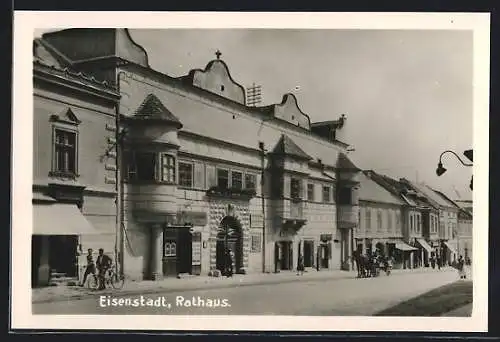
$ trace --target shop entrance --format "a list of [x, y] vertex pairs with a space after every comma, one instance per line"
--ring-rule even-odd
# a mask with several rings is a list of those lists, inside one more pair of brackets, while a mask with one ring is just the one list
[[327, 243], [323, 243], [320, 245], [319, 252], [319, 257], [320, 267], [323, 268], [329, 268], [330, 250], [330, 245]]
[[307, 267], [313, 267], [314, 263], [314, 241], [310, 241], [306, 240], [305, 242], [304, 240], [304, 266]]
[[78, 235], [53, 235], [49, 237], [49, 262], [51, 275], [66, 277], [78, 277], [78, 262], [77, 257], [78, 239]]
[[275, 243], [275, 261], [277, 270], [293, 270], [293, 249], [291, 241], [279, 241]]

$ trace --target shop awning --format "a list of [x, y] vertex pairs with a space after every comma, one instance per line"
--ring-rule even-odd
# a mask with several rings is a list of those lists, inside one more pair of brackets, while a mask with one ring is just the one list
[[431, 253], [432, 251], [432, 247], [425, 241], [427, 240], [421, 239], [417, 239], [418, 242], [427, 252]]
[[411, 246], [401, 241], [395, 243], [395, 248], [402, 251], [413, 251], [418, 249], [416, 248]]
[[56, 203], [58, 204], [33, 205], [33, 234], [38, 235], [78, 235], [99, 234], [99, 233], [82, 214], [76, 205], [72, 204], [64, 204]]
[[448, 242], [446, 240], [444, 243], [449, 250], [453, 253], [456, 253], [456, 248]]

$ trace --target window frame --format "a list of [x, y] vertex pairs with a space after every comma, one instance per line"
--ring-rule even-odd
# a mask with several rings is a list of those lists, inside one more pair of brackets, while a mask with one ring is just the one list
[[[194, 162], [192, 161], [183, 160], [179, 160], [177, 161], [178, 173], [178, 186], [181, 187], [190, 188], [194, 188]], [[182, 184], [181, 183], [181, 178], [182, 180], [181, 173], [181, 164], [188, 165], [191, 167], [190, 178], [190, 185]]]
[[[230, 173], [230, 187], [233, 188], [240, 190], [244, 189], [244, 172], [240, 170], [232, 169], [231, 169], [229, 173]], [[233, 183], [234, 180], [233, 177], [234, 174], [240, 174], [241, 176], [240, 183], [240, 187], [238, 188], [235, 187]]]
[[[251, 235], [250, 248], [250, 252], [253, 253], [261, 253], [262, 249], [262, 237], [261, 235], [256, 233], [252, 233]], [[254, 242], [257, 240], [258, 244]], [[256, 247], [258, 248], [253, 248]]]
[[[165, 184], [176, 184], [177, 172], [176, 167], [177, 169], [177, 160], [176, 156], [170, 153], [166, 152], [161, 152], [158, 154], [159, 162], [158, 164], [160, 169], [158, 182]], [[165, 181], [165, 170], [167, 170], [167, 174], [172, 177], [168, 177]], [[164, 157], [167, 161], [167, 165], [164, 164]], [[171, 164], [168, 163], [168, 159], [174, 162]]]
[[380, 210], [377, 210], [377, 231], [379, 232], [383, 231], [383, 217], [382, 210], [378, 209]]
[[366, 208], [365, 211], [365, 223], [366, 227], [364, 228], [368, 231], [371, 231], [371, 210], [370, 208]]
[[310, 202], [314, 202], [315, 200], [315, 184], [310, 182], [308, 182], [307, 185], [307, 200]]
[[[79, 177], [79, 131], [76, 126], [58, 123], [52, 123], [52, 151], [51, 170], [49, 174], [51, 176], [66, 178], [75, 178]], [[62, 171], [57, 169], [57, 130], [66, 133], [73, 134], [75, 142], [74, 151], [74, 171]]]
[[[166, 257], [177, 257], [177, 244], [175, 240], [167, 240], [164, 244], [164, 249], [163, 256]], [[167, 246], [168, 244], [168, 248]]]
[[[324, 185], [323, 183], [322, 188], [322, 202], [325, 203], [331, 203], [332, 201], [332, 187], [329, 185]], [[328, 190], [328, 197], [325, 201], [325, 190]]]
[[[243, 183], [244, 189], [256, 191], [257, 189], [257, 174], [249, 172], [244, 172], [243, 181], [244, 179], [244, 185]], [[247, 176], [252, 177], [253, 179], [253, 188], [248, 187]]]
[[220, 184], [219, 183], [219, 171], [223, 171], [227, 173], [227, 184], [225, 188], [229, 188], [231, 184], [230, 179], [230, 173], [231, 173], [229, 168], [219, 167], [216, 166], [216, 172], [215, 170], [216, 178], [216, 185], [218, 188], [222, 188]]

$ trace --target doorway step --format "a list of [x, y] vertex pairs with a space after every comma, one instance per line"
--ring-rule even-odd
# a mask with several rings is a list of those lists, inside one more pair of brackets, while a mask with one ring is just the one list
[[78, 285], [78, 279], [75, 277], [68, 277], [65, 273], [55, 272], [51, 272], [49, 286], [74, 286]]
[[177, 275], [177, 278], [180, 279], [184, 279], [197, 277], [197, 276], [192, 274], [186, 273], [181, 273]]

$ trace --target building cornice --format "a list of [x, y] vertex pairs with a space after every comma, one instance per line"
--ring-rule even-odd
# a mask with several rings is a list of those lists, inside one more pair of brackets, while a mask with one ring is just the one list
[[163, 84], [168, 84], [189, 93], [193, 93], [205, 99], [216, 102], [241, 113], [249, 114], [254, 117], [258, 117], [263, 121], [269, 121], [277, 123], [282, 129], [290, 129], [313, 138], [319, 140], [323, 143], [328, 143], [333, 148], [345, 148], [350, 145], [339, 141], [332, 141], [317, 135], [311, 131], [301, 127], [292, 124], [285, 120], [272, 116], [265, 110], [263, 110], [258, 107], [250, 107], [193, 85], [182, 81], [182, 78], [175, 78], [162, 73], [151, 68], [147, 68], [138, 64], [130, 62], [120, 67], [123, 71], [134, 72], [131, 70], [137, 70], [142, 73], [142, 77], [151, 77], [151, 79]]
[[95, 82], [87, 81], [78, 76], [73, 77], [70, 73], [60, 70], [42, 65], [38, 63], [33, 63], [33, 78], [44, 81], [67, 88], [70, 88], [76, 91], [84, 93], [108, 100], [116, 103], [120, 98], [120, 94], [114, 90], [109, 88], [105, 88], [96, 84]]

